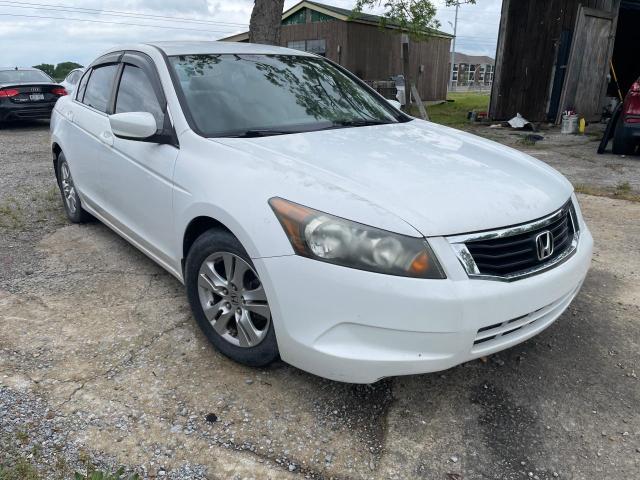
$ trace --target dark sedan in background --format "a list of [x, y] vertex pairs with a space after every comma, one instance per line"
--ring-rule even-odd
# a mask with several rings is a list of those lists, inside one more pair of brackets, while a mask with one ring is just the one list
[[0, 122], [19, 120], [49, 119], [56, 101], [62, 96], [67, 95], [67, 91], [41, 70], [30, 68], [21, 69], [17, 68], [0, 68]]

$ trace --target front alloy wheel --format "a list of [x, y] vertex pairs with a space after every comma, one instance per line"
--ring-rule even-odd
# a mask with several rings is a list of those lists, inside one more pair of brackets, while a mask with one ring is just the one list
[[257, 274], [251, 266], [240, 257], [229, 252], [216, 252], [205, 259], [200, 268], [198, 279], [198, 288], [200, 303], [207, 319], [211, 324], [214, 330], [225, 340], [233, 345], [245, 348], [254, 347], [261, 343], [267, 334], [271, 321], [271, 315], [265, 292]]
[[211, 229], [200, 235], [189, 249], [185, 263], [184, 276], [187, 293], [194, 316], [200, 327], [217, 350], [237, 362], [254, 367], [263, 367], [277, 359], [279, 355], [273, 321], [265, 290], [251, 259], [241, 244], [229, 231], [222, 229]]

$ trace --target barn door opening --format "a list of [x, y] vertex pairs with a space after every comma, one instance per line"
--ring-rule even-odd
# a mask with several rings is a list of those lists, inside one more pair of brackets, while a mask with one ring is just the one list
[[614, 14], [607, 12], [585, 7], [581, 5], [578, 12], [571, 50], [567, 67], [567, 71], [556, 120], [560, 122], [562, 113], [567, 110], [573, 110], [588, 121], [597, 121], [601, 118], [604, 97], [614, 37]]
[[[613, 64], [615, 68], [619, 82], [619, 86], [624, 96], [631, 86], [640, 76], [640, 0], [623, 0], [618, 17], [618, 22], [613, 57]], [[616, 82], [611, 82], [608, 91], [608, 95], [615, 97], [618, 95]]]

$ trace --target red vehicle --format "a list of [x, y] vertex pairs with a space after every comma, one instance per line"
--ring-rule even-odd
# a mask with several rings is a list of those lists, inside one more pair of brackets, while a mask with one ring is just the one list
[[631, 87], [625, 98], [623, 103], [616, 109], [608, 125], [598, 152], [603, 153], [609, 140], [613, 137], [613, 154], [630, 155], [635, 153], [640, 143], [640, 77]]

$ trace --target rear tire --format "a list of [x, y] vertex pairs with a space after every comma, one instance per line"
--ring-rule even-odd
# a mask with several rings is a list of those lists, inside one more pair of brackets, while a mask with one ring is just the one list
[[217, 350], [226, 356], [239, 363], [253, 367], [262, 367], [271, 363], [279, 357], [278, 347], [272, 320], [264, 289], [251, 260], [239, 241], [228, 231], [220, 229], [210, 229], [197, 238], [188, 253], [185, 265], [185, 284], [190, 305], [194, 316], [201, 329]]
[[93, 220], [92, 216], [82, 208], [82, 204], [73, 180], [69, 166], [63, 153], [61, 152], [58, 157], [57, 170], [58, 185], [60, 191], [65, 212], [69, 220], [73, 223], [84, 223]]
[[622, 116], [619, 117], [615, 130], [613, 142], [613, 153], [619, 155], [630, 155], [634, 154], [637, 146], [634, 142], [634, 140], [625, 134], [624, 122]]

